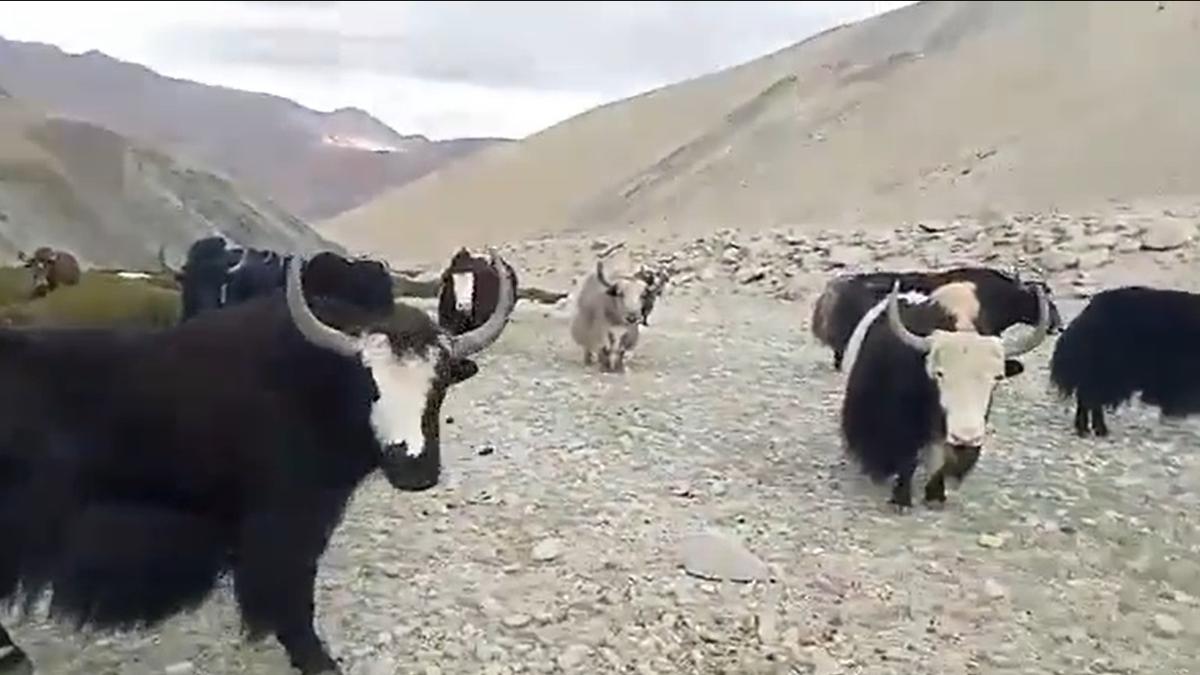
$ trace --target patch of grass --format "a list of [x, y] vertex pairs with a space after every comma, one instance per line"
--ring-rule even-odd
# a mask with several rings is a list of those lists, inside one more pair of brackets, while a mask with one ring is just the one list
[[[91, 272], [84, 274], [79, 285], [60, 288], [42, 298], [19, 302], [0, 308], [0, 324], [23, 326], [115, 328], [161, 328], [177, 325], [180, 308], [180, 293], [164, 287], [161, 279], [124, 279], [111, 273]], [[3, 292], [4, 277], [0, 274], [0, 292]]]
[[24, 302], [29, 299], [32, 291], [32, 273], [24, 267], [0, 267], [0, 306]]

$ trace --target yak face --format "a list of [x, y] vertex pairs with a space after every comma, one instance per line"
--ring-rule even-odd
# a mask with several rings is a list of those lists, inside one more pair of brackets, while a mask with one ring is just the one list
[[455, 300], [455, 308], [459, 311], [465, 314], [470, 312], [474, 298], [475, 274], [472, 272], [453, 272], [451, 277]]
[[180, 270], [167, 263], [164, 248], [159, 249], [159, 263], [164, 270], [170, 272], [181, 286], [182, 293], [182, 320], [187, 320], [202, 312], [223, 307], [227, 302], [228, 289], [232, 278], [242, 270], [252, 255], [248, 250], [230, 248], [228, 240], [218, 235], [197, 240], [189, 248], [186, 261]]
[[644, 280], [636, 277], [630, 278], [620, 278], [611, 283], [604, 274], [602, 261], [597, 261], [596, 274], [598, 280], [604, 287], [608, 301], [605, 305], [604, 315], [608, 323], [618, 325], [633, 325], [643, 322], [643, 298], [646, 292], [647, 284]]
[[931, 334], [931, 346], [925, 357], [926, 373], [937, 386], [940, 405], [945, 422], [946, 442], [953, 447], [967, 449], [980, 448], [983, 444], [995, 386], [998, 382], [1024, 372], [1020, 361], [1006, 358], [1004, 345], [1001, 338], [968, 332], [940, 331]]
[[309, 343], [358, 362], [369, 374], [375, 389], [367, 419], [380, 451], [380, 464], [386, 478], [397, 490], [418, 491], [435, 487], [440, 477], [440, 411], [448, 388], [477, 375], [478, 367], [471, 357], [497, 340], [511, 314], [515, 303], [515, 292], [504, 269], [508, 265], [498, 257], [492, 262], [501, 279], [497, 309], [481, 327], [458, 336], [447, 335], [421, 310], [401, 305], [382, 319], [376, 314], [364, 319], [346, 333], [321, 322], [311, 311], [303, 295], [300, 260], [297, 256], [288, 263], [286, 293], [290, 316], [299, 331]]
[[[899, 282], [895, 282], [888, 300], [888, 324], [900, 341], [912, 348], [923, 352], [926, 374], [936, 384], [941, 410], [945, 423], [945, 442], [955, 448], [976, 450], [982, 446], [995, 386], [1000, 381], [1020, 374], [1025, 367], [1014, 358], [1035, 349], [1045, 338], [1050, 320], [1046, 296], [1038, 289], [1039, 321], [1035, 331], [1014, 343], [1006, 343], [1001, 337], [982, 335], [972, 330], [935, 330], [928, 336], [915, 335], [904, 325], [899, 312]], [[931, 294], [929, 302], [939, 303], [940, 289]]]
[[31, 270], [33, 275], [33, 286], [35, 295], [43, 294], [49, 289], [51, 270], [59, 258], [55, 251], [47, 247], [41, 247], [35, 250], [33, 256], [26, 258], [22, 255], [25, 266]]

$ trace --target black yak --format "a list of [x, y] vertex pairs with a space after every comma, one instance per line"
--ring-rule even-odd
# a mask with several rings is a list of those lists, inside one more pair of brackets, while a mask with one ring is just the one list
[[[834, 351], [834, 368], [842, 371], [845, 354], [853, 332], [862, 317], [874, 308], [880, 312], [893, 283], [899, 282], [901, 291], [928, 294], [941, 285], [958, 281], [974, 282], [980, 303], [979, 332], [989, 335], [999, 335], [1016, 323], [1034, 324], [1038, 321], [1035, 288], [1050, 296], [1050, 288], [1041, 281], [1023, 281], [1014, 276], [992, 268], [980, 267], [959, 267], [937, 272], [876, 272], [853, 275], [840, 275], [829, 281], [814, 305], [810, 325], [813, 335]], [[1050, 319], [1049, 333], [1056, 333], [1061, 327], [1060, 313], [1053, 301], [1049, 299]]]
[[1104, 408], [1115, 409], [1139, 393], [1142, 402], [1159, 408], [1165, 418], [1179, 418], [1200, 412], [1200, 295], [1183, 291], [1134, 286], [1107, 290], [1096, 294], [1058, 339], [1050, 364], [1050, 380], [1062, 397], [1074, 397], [1076, 401], [1075, 431], [1085, 437], [1090, 431], [1101, 438], [1110, 434], [1104, 416]]
[[[452, 334], [459, 334], [482, 325], [491, 315], [497, 306], [499, 279], [496, 272], [483, 257], [472, 256], [466, 248], [460, 248], [441, 275], [441, 286], [439, 292], [438, 315], [439, 324]], [[518, 283], [515, 272], [510, 270], [511, 280], [515, 288]]]
[[[163, 267], [172, 272], [182, 287], [183, 303], [181, 321], [187, 321], [203, 311], [235, 305], [274, 291], [284, 287], [286, 265], [293, 257], [268, 250], [249, 248], [231, 248], [223, 237], [209, 237], [194, 242], [189, 249], [186, 263], [181, 270], [171, 269], [160, 250], [160, 261]], [[304, 265], [303, 280], [306, 289], [316, 295], [335, 295], [361, 308], [382, 310], [391, 308], [394, 301], [391, 273], [382, 262], [366, 259], [349, 260], [332, 252], [320, 252]]]
[[80, 283], [81, 271], [78, 261], [71, 253], [47, 247], [38, 247], [32, 256], [27, 257], [23, 252], [18, 252], [18, 259], [33, 272], [33, 298], [40, 298], [62, 286], [71, 286]]
[[[440, 409], [449, 388], [477, 374], [473, 357], [500, 337], [516, 302], [511, 283], [501, 283], [499, 309], [479, 330], [458, 336], [448, 335], [422, 310], [402, 305], [389, 312], [371, 312], [331, 297], [304, 295], [298, 257], [289, 266], [285, 289], [160, 331], [52, 330], [0, 330], [0, 600], [29, 603], [49, 589], [51, 617], [102, 629], [148, 627], [203, 602], [222, 573], [230, 574], [243, 623], [251, 640], [273, 635], [303, 674], [340, 672], [314, 630], [314, 583], [319, 559], [357, 486], [376, 469], [398, 490], [419, 491], [434, 487], [440, 479]], [[29, 666], [27, 657], [0, 628], [0, 651], [7, 667]]]
[[864, 317], [871, 324], [856, 359], [850, 364], [841, 414], [841, 430], [847, 452], [859, 462], [864, 473], [878, 483], [896, 475], [890, 502], [902, 510], [912, 506], [911, 480], [923, 453], [931, 475], [925, 487], [925, 501], [936, 506], [945, 502], [945, 478], [961, 481], [973, 468], [983, 444], [995, 385], [1001, 380], [1019, 375], [1025, 366], [1014, 358], [1031, 350], [1043, 341], [1049, 327], [1048, 301], [1040, 288], [1035, 289], [1039, 306], [1037, 328], [1024, 338], [1007, 345], [1002, 338], [976, 331], [969, 309], [979, 303], [970, 284], [959, 282], [938, 287], [924, 303], [913, 304], [900, 300], [898, 280], [888, 298], [886, 316]]

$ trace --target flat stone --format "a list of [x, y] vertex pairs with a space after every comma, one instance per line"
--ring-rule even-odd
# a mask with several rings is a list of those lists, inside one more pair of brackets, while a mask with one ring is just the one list
[[563, 653], [558, 656], [557, 661], [560, 668], [567, 670], [576, 668], [583, 664], [591, 651], [588, 646], [579, 644], [568, 646]]
[[504, 625], [511, 628], [521, 628], [527, 625], [532, 621], [532, 617], [526, 614], [517, 613], [505, 616], [503, 620]]
[[1156, 635], [1166, 638], [1174, 638], [1179, 636], [1183, 631], [1183, 626], [1179, 621], [1170, 615], [1162, 614], [1155, 614], [1153, 621], [1153, 630]]
[[551, 561], [557, 558], [562, 554], [564, 543], [561, 539], [555, 538], [548, 538], [539, 542], [533, 547], [532, 554], [533, 559], [538, 562], [546, 562]]
[[706, 532], [685, 537], [681, 544], [681, 556], [686, 572], [695, 577], [717, 581], [725, 580], [743, 582], [768, 579], [769, 573], [767, 565], [747, 550], [738, 541], [717, 532]]
[[1142, 248], [1147, 250], [1160, 251], [1170, 250], [1178, 248], [1190, 241], [1196, 234], [1196, 225], [1187, 221], [1175, 220], [1155, 221], [1145, 227], [1141, 237]]
[[981, 547], [992, 549], [1000, 548], [1004, 542], [1003, 538], [994, 534], [984, 533], [979, 536], [978, 543]]
[[843, 246], [833, 246], [829, 252], [828, 262], [834, 266], [848, 266], [861, 265], [871, 260], [871, 251], [865, 247], [855, 246]]
[[998, 600], [1004, 598], [1007, 594], [1007, 590], [1000, 583], [993, 579], [989, 578], [983, 582], [983, 593], [986, 598], [993, 600]]
[[189, 675], [195, 672], [195, 666], [189, 661], [183, 661], [167, 666], [164, 670], [165, 675]]

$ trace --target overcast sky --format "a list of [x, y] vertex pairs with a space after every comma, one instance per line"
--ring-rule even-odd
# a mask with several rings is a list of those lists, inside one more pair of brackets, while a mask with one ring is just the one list
[[120, 59], [142, 63], [166, 75], [284, 96], [323, 111], [352, 105], [369, 111], [402, 133], [422, 133], [434, 138], [493, 135], [523, 137], [596, 105], [765, 55], [832, 26], [883, 12], [908, 2], [589, 2], [568, 3], [494, 2], [0, 2], [0, 37], [51, 43], [73, 53], [96, 49]]

